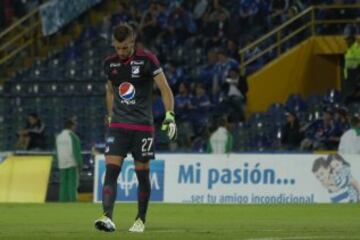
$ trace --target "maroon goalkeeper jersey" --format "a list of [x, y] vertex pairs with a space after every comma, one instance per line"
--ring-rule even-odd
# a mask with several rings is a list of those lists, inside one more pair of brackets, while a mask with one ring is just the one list
[[112, 85], [114, 93], [114, 97], [112, 121], [109, 127], [118, 128], [116, 127], [135, 130], [146, 131], [153, 131], [152, 97], [153, 85], [154, 77], [163, 71], [156, 56], [148, 50], [137, 50], [129, 59], [125, 60], [120, 59], [117, 54], [113, 54], [105, 59], [104, 71]]

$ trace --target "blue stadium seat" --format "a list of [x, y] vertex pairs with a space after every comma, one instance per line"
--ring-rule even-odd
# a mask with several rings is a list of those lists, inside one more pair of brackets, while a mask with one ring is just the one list
[[311, 106], [317, 106], [323, 104], [323, 96], [317, 95], [313, 95], [309, 96], [306, 100], [306, 103], [309, 108], [311, 108]]
[[297, 112], [305, 111], [306, 109], [306, 105], [304, 101], [300, 95], [296, 94], [292, 95], [290, 95], [287, 100], [286, 105], [285, 103], [286, 108], [291, 110]]
[[339, 91], [335, 89], [332, 89], [328, 91], [327, 92], [324, 96], [323, 99], [325, 103], [330, 104], [338, 104], [342, 102], [342, 97], [340, 91]]
[[269, 108], [267, 112], [267, 115], [270, 117], [268, 118], [273, 120], [273, 122], [274, 122], [282, 124], [285, 120], [285, 108], [282, 104], [278, 103], [273, 103]]

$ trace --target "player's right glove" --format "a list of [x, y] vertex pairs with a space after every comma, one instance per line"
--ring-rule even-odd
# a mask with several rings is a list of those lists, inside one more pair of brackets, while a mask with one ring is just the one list
[[165, 118], [162, 124], [162, 130], [167, 132], [167, 134], [170, 140], [172, 141], [176, 140], [177, 134], [177, 129], [175, 121], [175, 114], [172, 112], [167, 110]]

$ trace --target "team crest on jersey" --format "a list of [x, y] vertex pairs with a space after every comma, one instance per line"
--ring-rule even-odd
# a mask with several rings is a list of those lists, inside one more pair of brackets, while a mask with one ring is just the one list
[[136, 74], [136, 75], [140, 73], [140, 66], [132, 66], [132, 74]]
[[135, 88], [131, 83], [127, 82], [124, 82], [120, 84], [119, 89], [119, 95], [122, 100], [123, 100], [122, 103], [131, 104], [135, 104], [135, 100], [132, 99], [135, 97]]

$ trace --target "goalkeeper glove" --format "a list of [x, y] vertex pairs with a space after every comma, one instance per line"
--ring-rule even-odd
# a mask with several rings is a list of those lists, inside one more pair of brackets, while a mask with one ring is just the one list
[[105, 126], [109, 127], [111, 123], [112, 117], [110, 115], [106, 115], [104, 119]]
[[164, 131], [167, 131], [167, 134], [170, 140], [172, 141], [176, 140], [177, 134], [177, 129], [175, 121], [175, 114], [172, 112], [167, 110], [165, 118], [162, 124], [162, 128], [160, 128]]

